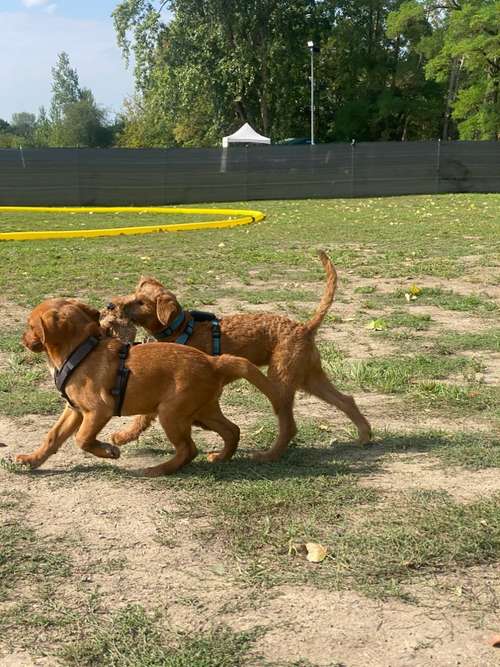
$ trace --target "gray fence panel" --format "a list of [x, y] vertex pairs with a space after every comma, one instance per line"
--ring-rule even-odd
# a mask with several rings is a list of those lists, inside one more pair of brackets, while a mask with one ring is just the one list
[[377, 143], [244, 147], [221, 149], [78, 149], [0, 150], [0, 205], [147, 205], [268, 199], [321, 198], [415, 194], [443, 192], [500, 192], [500, 142], [410, 142], [398, 143], [381, 142]]
[[441, 156], [439, 172], [440, 187], [442, 192], [500, 192], [500, 142], [478, 142], [466, 141], [466, 142], [441, 143]]

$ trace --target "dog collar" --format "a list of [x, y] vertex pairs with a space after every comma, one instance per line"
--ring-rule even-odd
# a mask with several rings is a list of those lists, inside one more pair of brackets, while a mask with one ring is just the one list
[[170, 337], [174, 334], [175, 330], [181, 326], [185, 319], [185, 311], [181, 309], [180, 313], [176, 316], [173, 322], [168, 326], [158, 332], [153, 334], [156, 339], [159, 340], [165, 339]]

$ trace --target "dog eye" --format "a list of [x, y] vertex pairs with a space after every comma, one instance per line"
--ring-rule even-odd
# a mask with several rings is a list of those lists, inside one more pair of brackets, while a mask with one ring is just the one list
[[144, 302], [140, 300], [136, 301], [136, 303], [139, 307], [140, 306], [144, 305]]

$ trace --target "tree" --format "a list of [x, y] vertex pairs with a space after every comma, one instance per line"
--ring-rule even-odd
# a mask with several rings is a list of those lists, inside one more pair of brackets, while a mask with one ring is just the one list
[[[443, 139], [454, 136], [454, 121], [461, 139], [498, 139], [500, 135], [500, 0], [444, 0], [438, 3], [434, 0], [408, 0], [392, 17], [392, 31], [400, 33], [404, 37], [413, 32], [412, 47], [426, 62], [425, 71], [428, 79], [447, 87], [442, 106]], [[414, 30], [417, 24], [426, 26], [426, 30]]]
[[12, 114], [11, 124], [12, 132], [27, 139], [29, 142], [33, 142], [36, 124], [36, 118], [35, 114], [24, 112], [20, 112]]
[[59, 55], [56, 65], [52, 70], [53, 79], [52, 88], [53, 95], [51, 100], [50, 119], [46, 115], [45, 110], [41, 108], [38, 123], [38, 141], [46, 141], [50, 146], [67, 147], [105, 147], [111, 145], [113, 141], [115, 128], [108, 123], [106, 112], [98, 106], [90, 89], [80, 87], [78, 72], [71, 66], [68, 54], [64, 52]]
[[78, 102], [81, 98], [81, 91], [79, 83], [79, 79], [77, 71], [71, 67], [69, 57], [66, 52], [61, 52], [58, 56], [56, 66], [52, 68], [52, 95], [50, 115], [52, 123], [56, 123], [60, 121], [65, 109], [66, 105]]
[[[179, 143], [203, 145], [216, 143], [222, 135], [246, 120], [262, 132], [284, 137], [306, 128], [307, 116], [304, 101], [308, 99], [308, 54], [305, 42], [308, 32], [308, 11], [314, 3], [309, 0], [286, 1], [282, 0], [206, 0], [202, 3], [192, 0], [178, 0], [168, 3], [175, 16], [168, 26], [161, 22], [159, 6], [145, 0], [123, 0], [113, 14], [119, 42], [127, 59], [134, 52], [136, 81], [144, 109], [154, 106], [173, 121], [172, 133]], [[299, 119], [297, 112], [297, 100], [303, 113]]]

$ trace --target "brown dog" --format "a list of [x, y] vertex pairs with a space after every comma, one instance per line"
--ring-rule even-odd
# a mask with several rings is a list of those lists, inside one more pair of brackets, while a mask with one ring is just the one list
[[[300, 389], [314, 395], [335, 406], [347, 415], [356, 426], [361, 444], [369, 443], [372, 436], [370, 424], [359, 410], [353, 398], [337, 390], [322, 369], [320, 355], [314, 339], [317, 331], [333, 301], [337, 283], [337, 275], [333, 264], [324, 252], [320, 252], [320, 258], [327, 274], [326, 288], [320, 303], [313, 317], [305, 325], [283, 316], [267, 313], [237, 314], [223, 317], [220, 322], [222, 351], [246, 358], [258, 366], [269, 365], [268, 376], [278, 389], [280, 398], [280, 409], [279, 413], [280, 433], [273, 447], [269, 451], [255, 455], [259, 460], [275, 460], [282, 454], [296, 433], [296, 427], [293, 415], [293, 404], [296, 391]], [[142, 277], [133, 295], [112, 300], [111, 321], [115, 317], [118, 324], [129, 320], [142, 326], [153, 336], [178, 320], [182, 309], [175, 295], [154, 278]], [[187, 344], [207, 353], [212, 353], [212, 325], [208, 321], [196, 323]], [[152, 416], [137, 417], [129, 428], [113, 434], [112, 441], [116, 444], [123, 444], [137, 438], [152, 421]], [[185, 329], [188, 319], [181, 324], [165, 341], [174, 341]], [[114, 330], [119, 334], [119, 326]]]
[[[175, 455], [168, 462], [144, 471], [150, 476], [172, 473], [196, 457], [197, 450], [191, 436], [191, 427], [195, 423], [220, 433], [224, 439], [224, 448], [219, 452], [212, 453], [208, 460], [227, 460], [233, 455], [239, 441], [239, 429], [223, 416], [218, 401], [225, 384], [244, 377], [262, 391], [277, 408], [278, 404], [272, 383], [250, 361], [225, 354], [219, 357], [211, 357], [190, 347], [152, 343], [132, 347], [126, 361], [130, 374], [121, 413], [125, 415], [145, 414], [158, 416], [163, 429], [175, 448]], [[121, 341], [111, 338], [100, 338], [99, 312], [82, 303], [71, 299], [49, 299], [40, 304], [30, 314], [26, 331], [23, 336], [23, 344], [34, 352], [46, 351], [51, 369], [60, 369], [71, 354], [91, 336], [99, 339], [92, 350], [75, 369], [65, 387], [70, 402], [39, 448], [31, 454], [18, 456], [16, 461], [37, 467], [58, 450], [67, 438], [76, 432], [75, 442], [84, 450], [102, 458], [118, 458], [121, 452], [117, 447], [97, 440], [97, 435], [115, 413], [115, 398], [111, 393], [116, 381]]]

